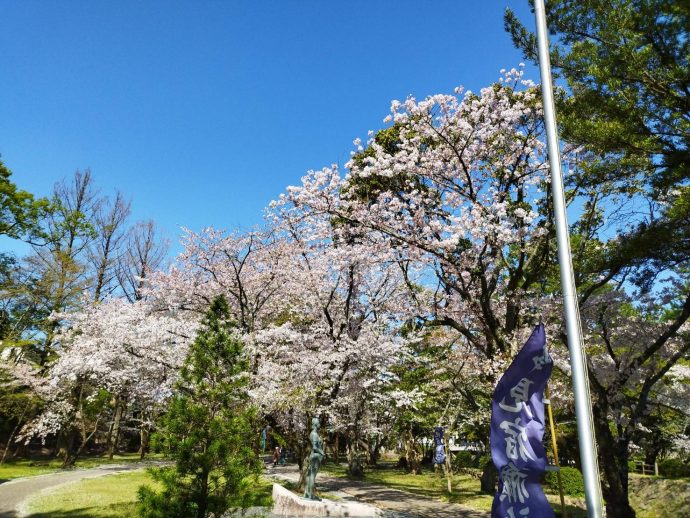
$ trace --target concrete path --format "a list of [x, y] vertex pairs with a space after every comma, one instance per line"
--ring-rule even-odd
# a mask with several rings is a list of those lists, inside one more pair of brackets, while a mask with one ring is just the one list
[[[457, 504], [447, 503], [407, 492], [375, 484], [319, 475], [317, 479], [317, 486], [320, 491], [327, 492], [345, 500], [352, 500], [370, 504], [385, 511], [387, 516], [398, 518], [487, 518], [491, 513], [474, 510]], [[141, 469], [152, 464], [131, 463], [118, 465], [106, 465], [94, 468], [59, 472], [13, 480], [0, 485], [0, 518], [20, 518], [18, 508], [24, 500], [43, 490], [83, 479], [99, 477], [116, 473]], [[299, 475], [296, 465], [273, 467], [269, 463], [266, 473], [266, 477], [298, 482]]]
[[[319, 491], [331, 493], [339, 497], [367, 503], [386, 511], [388, 515], [398, 518], [489, 518], [489, 512], [475, 510], [458, 504], [448, 503], [380, 485], [340, 478], [318, 475], [316, 484]], [[266, 476], [289, 481], [297, 483], [299, 479], [299, 473], [295, 465], [274, 467], [268, 466]]]
[[113, 464], [87, 469], [79, 469], [63, 471], [48, 474], [16, 479], [0, 484], [0, 518], [19, 518], [18, 506], [27, 498], [43, 490], [67, 483], [89, 478], [93, 478], [116, 473], [141, 469], [153, 465], [150, 463], [132, 463], [128, 464]]

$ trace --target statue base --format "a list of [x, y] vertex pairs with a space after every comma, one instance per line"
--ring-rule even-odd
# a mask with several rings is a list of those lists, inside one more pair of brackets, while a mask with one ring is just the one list
[[347, 517], [351, 518], [360, 517], [376, 517], [383, 516], [383, 511], [375, 507], [357, 502], [334, 501], [330, 500], [309, 500], [298, 496], [278, 484], [273, 484], [273, 505], [272, 516], [279, 518], [288, 518], [305, 516], [318, 517]]

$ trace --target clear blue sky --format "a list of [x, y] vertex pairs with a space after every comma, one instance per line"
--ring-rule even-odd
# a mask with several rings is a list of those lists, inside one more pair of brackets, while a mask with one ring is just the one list
[[[461, 84], [474, 91], [495, 81], [501, 68], [515, 67], [522, 59], [503, 30], [502, 14], [509, 5], [531, 26], [533, 21], [526, 0], [368, 1], [337, 0], [211, 1], [63, 1], [0, 0], [0, 153], [19, 187], [46, 196], [55, 182], [79, 169], [90, 168], [104, 194], [119, 189], [133, 199], [133, 219], [155, 219], [175, 242], [179, 226], [250, 227], [261, 221], [263, 207], [308, 170], [348, 161], [353, 139], [383, 126], [391, 100], [449, 91]], [[538, 82], [537, 71], [529, 67], [529, 76]]]

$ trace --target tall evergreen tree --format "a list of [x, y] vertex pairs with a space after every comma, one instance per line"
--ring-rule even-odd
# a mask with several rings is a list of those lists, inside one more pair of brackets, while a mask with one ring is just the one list
[[[671, 369], [690, 355], [690, 343], [682, 332], [690, 319], [690, 39], [690, 2], [673, 0], [546, 0], [546, 13], [551, 33], [551, 60], [555, 74], [566, 83], [569, 95], [559, 96], [559, 127], [564, 140], [580, 146], [589, 159], [580, 174], [569, 175], [567, 186], [573, 194], [591, 193], [579, 222], [574, 227], [573, 250], [582, 311], [596, 316], [584, 327], [590, 330], [590, 350], [597, 325], [608, 349], [609, 372], [599, 377], [590, 367], [590, 385], [595, 400], [593, 409], [608, 517], [635, 517], [628, 495], [628, 459], [630, 443], [651, 443], [639, 432], [653, 411], [654, 395]], [[641, 293], [665, 290], [659, 279], [674, 278], [674, 288], [663, 294], [666, 301], [646, 306], [642, 297], [635, 302], [637, 317], [646, 323], [641, 332], [621, 341], [620, 351], [610, 336], [626, 331], [623, 322], [632, 322], [628, 303], [620, 304], [622, 313], [614, 314], [612, 304], [601, 304], [605, 311], [596, 312], [596, 300], [617, 285], [620, 298], [627, 301], [626, 289], [637, 285]], [[510, 9], [505, 16], [506, 29], [527, 58], [536, 61], [536, 38]], [[613, 426], [612, 416], [626, 416]], [[674, 344], [675, 337], [681, 337], [681, 345]], [[617, 239], [605, 238], [615, 232]]]
[[246, 507], [252, 482], [260, 472], [261, 463], [252, 446], [252, 439], [257, 432], [253, 409], [249, 406], [246, 388], [248, 381], [248, 362], [243, 352], [243, 345], [230, 319], [228, 302], [220, 295], [212, 303], [203, 321], [202, 327], [191, 347], [176, 387], [178, 393], [173, 399], [154, 440], [175, 462], [175, 466], [153, 470], [154, 479], [162, 483], [163, 491], [157, 492], [145, 486], [140, 489], [140, 515], [148, 518], [193, 517], [220, 516], [230, 507]]

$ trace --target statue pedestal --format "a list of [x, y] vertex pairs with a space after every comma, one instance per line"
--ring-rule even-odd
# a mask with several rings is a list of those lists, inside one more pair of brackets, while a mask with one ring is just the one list
[[357, 502], [344, 502], [328, 500], [325, 499], [320, 501], [310, 500], [305, 499], [298, 496], [278, 484], [273, 484], [273, 504], [272, 516], [278, 518], [299, 517], [303, 516], [320, 517], [347, 517], [351, 518], [360, 517], [378, 517], [383, 515], [383, 511], [375, 507]]

